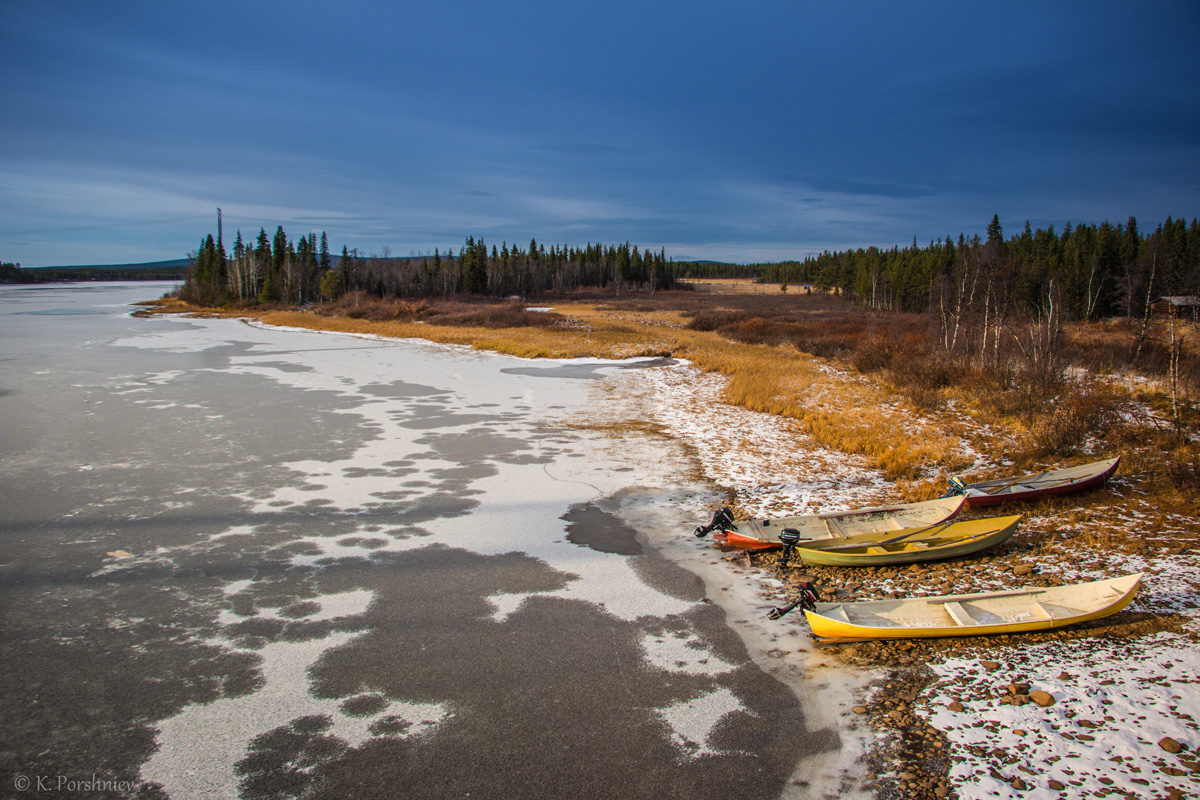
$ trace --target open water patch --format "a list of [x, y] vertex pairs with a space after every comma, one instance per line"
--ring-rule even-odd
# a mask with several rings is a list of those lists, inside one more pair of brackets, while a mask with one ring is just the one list
[[631, 556], [643, 554], [642, 544], [637, 539], [636, 531], [619, 518], [591, 504], [576, 506], [560, 518], [568, 523], [566, 537], [568, 541], [600, 552]]

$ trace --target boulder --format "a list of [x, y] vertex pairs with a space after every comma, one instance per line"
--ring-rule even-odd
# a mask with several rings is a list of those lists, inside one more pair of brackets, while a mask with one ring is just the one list
[[1180, 753], [1183, 749], [1181, 744], [1176, 740], [1168, 736], [1159, 740], [1158, 744], [1160, 748], [1169, 753], [1174, 754]]

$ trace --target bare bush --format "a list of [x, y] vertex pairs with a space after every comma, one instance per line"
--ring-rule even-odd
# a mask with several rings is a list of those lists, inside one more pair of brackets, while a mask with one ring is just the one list
[[686, 327], [691, 330], [702, 331], [714, 331], [725, 326], [734, 325], [747, 319], [749, 315], [747, 311], [743, 310], [715, 309], [707, 309], [696, 312], [692, 315]]
[[1029, 432], [1035, 456], [1062, 456], [1071, 455], [1079, 451], [1091, 436], [1101, 434], [1117, 420], [1116, 400], [1110, 393], [1088, 389], [1080, 389], [1062, 397], [1054, 404], [1051, 412], [1038, 420]]
[[449, 311], [431, 317], [427, 320], [429, 324], [466, 327], [506, 328], [552, 327], [562, 321], [562, 316], [553, 312], [540, 312], [530, 311], [518, 304], [509, 303], [502, 305], [488, 305]]

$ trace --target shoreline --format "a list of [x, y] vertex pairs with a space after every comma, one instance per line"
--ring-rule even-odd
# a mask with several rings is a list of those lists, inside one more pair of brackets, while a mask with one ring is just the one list
[[[725, 624], [738, 636], [756, 667], [788, 689], [802, 705], [809, 734], [838, 736], [839, 748], [798, 757], [797, 765], [779, 800], [804, 800], [812, 787], [830, 787], [847, 800], [866, 800], [874, 795], [862, 787], [862, 776], [854, 771], [870, 749], [871, 733], [850, 710], [871, 682], [879, 677], [876, 670], [857, 673], [839, 662], [835, 654], [814, 649], [798, 629], [772, 631], [766, 624], [766, 613], [774, 603], [763, 600], [765, 593], [783, 586], [754, 568], [739, 566], [740, 556], [734, 560], [712, 547], [710, 540], [696, 540], [690, 533], [698, 519], [678, 497], [703, 498], [704, 509], [721, 500], [722, 490], [705, 471], [706, 466], [689, 445], [687, 433], [671, 432], [653, 406], [663, 402], [657, 391], [705, 385], [696, 402], [711, 409], [717, 377], [680, 362], [666, 366], [648, 364], [652, 359], [636, 357], [618, 360], [595, 358], [564, 359], [515, 357], [533, 364], [549, 362], [565, 366], [599, 365], [605, 372], [595, 384], [606, 401], [592, 406], [605, 409], [583, 427], [598, 430], [611, 447], [619, 441], [612, 429], [651, 418], [670, 447], [685, 450], [696, 474], [660, 475], [661, 465], [640, 469], [640, 476], [667, 480], [662, 487], [631, 485], [593, 501], [638, 531], [645, 544], [671, 563], [687, 570], [702, 582], [707, 597], [725, 613]], [[727, 406], [727, 413], [756, 416], [755, 429], [770, 444], [798, 437], [793, 425], [769, 416]], [[245, 320], [246, 324], [267, 329], [290, 330], [393, 342], [395, 337], [274, 325], [258, 320]], [[470, 350], [467, 345], [411, 339], [428, 346], [454, 351]], [[758, 511], [771, 507], [768, 490], [760, 486]], [[654, 380], [655, 373], [668, 369], [675, 380]], [[825, 470], [827, 463], [823, 460], [807, 463]], [[811, 492], [805, 492], [805, 501], [817, 502]], [[875, 492], [879, 486], [868, 483], [866, 492]], [[753, 482], [754, 474], [740, 476]], [[825, 487], [822, 498], [831, 492]]]
[[[1054, 542], [1065, 527], [1067, 549], [1040, 563], [1036, 570], [1070, 579], [1105, 577], [1116, 568], [1150, 568], [1151, 580], [1131, 611], [1152, 614], [1163, 602], [1186, 622], [1179, 634], [1155, 637], [1136, 626], [1114, 626], [1115, 635], [1145, 645], [1133, 665], [1114, 642], [1083, 632], [1049, 639], [1038, 662], [1023, 657], [1025, 644], [985, 637], [963, 640], [962, 648], [915, 648], [940, 670], [934, 681], [911, 682], [912, 657], [891, 648], [850, 647], [816, 651], [777, 647], [780, 635], [750, 621], [789, 594], [767, 563], [742, 570], [691, 539], [689, 526], [708, 520], [704, 512], [664, 536], [661, 549], [676, 563], [688, 562], [710, 592], [720, 597], [728, 619], [759, 667], [783, 682], [805, 705], [831, 712], [822, 716], [848, 744], [839, 760], [801, 760], [792, 781], [803, 781], [803, 768], [814, 764], [828, 777], [848, 766], [862, 768], [860, 757], [875, 755], [883, 765], [862, 792], [898, 787], [915, 797], [974, 797], [963, 790], [1012, 797], [1058, 798], [1060, 786], [1090, 786], [1098, 791], [1154, 789], [1169, 796], [1200, 781], [1200, 768], [1191, 755], [1200, 743], [1196, 721], [1157, 709], [1159, 699], [1137, 682], [1153, 678], [1130, 667], [1152, 669], [1156, 652], [1175, 654], [1175, 643], [1196, 640], [1199, 609], [1173, 592], [1200, 589], [1200, 561], [1186, 543], [1196, 541], [1197, 522], [1172, 511], [1158, 511], [1173, 533], [1166, 546], [1138, 556], [1118, 551], [1113, 564], [1092, 563], [1088, 548], [1097, 545], [1082, 533], [1090, 519], [1127, 520], [1137, 496], [1128, 478], [1118, 475], [1110, 489], [1081, 498], [1036, 505], [1018, 539]], [[698, 476], [716, 504], [725, 490], [747, 499], [745, 511], [756, 516], [781, 516], [835, 503], [845, 508], [868, 505], [892, 484], [864, 475], [862, 462], [839, 453], [823, 459], [788, 458], [788, 453], [808, 453], [793, 422], [720, 402], [721, 376], [692, 367], [672, 366], [610, 374], [610, 391], [652, 410], [649, 427], [678, 443], [699, 463]], [[983, 689], [980, 698], [965, 698], [953, 685], [977, 683], [982, 663], [984, 674], [1000, 668], [993, 681], [1029, 682], [1054, 694], [1059, 706], [1040, 713], [1052, 722], [1038, 727], [1041, 751], [1071, 751], [1073, 761], [1037, 757], [1021, 736], [1038, 724], [1027, 707], [1016, 723], [1027, 728], [978, 729], [1007, 699]], [[1152, 732], [1133, 757], [1121, 735], [1094, 736], [1074, 720], [1082, 696], [1093, 696], [1115, 682]], [[918, 783], [922, 754], [901, 750], [909, 725], [934, 730], [939, 736], [934, 762], [942, 764], [940, 783]], [[1023, 583], [1014, 566], [1029, 562], [1029, 544], [1020, 544], [1004, 558], [984, 556], [982, 575], [999, 588]], [[1071, 642], [1081, 637], [1092, 645], [1092, 675], [1074, 675], [1071, 684], [1053, 683], [1053, 674], [1070, 665]], [[922, 570], [884, 587], [937, 593], [937, 571]], [[1195, 647], [1171, 661], [1184, 674], [1200, 672], [1200, 657]], [[1183, 744], [1179, 756], [1165, 754], [1153, 742], [1161, 733]], [[1178, 702], [1200, 702], [1200, 695], [1185, 683]], [[967, 708], [965, 724], [961, 711], [947, 718], [944, 706]], [[754, 432], [752, 438], [730, 436], [743, 426]], [[884, 687], [875, 680], [883, 674], [897, 685]], [[786, 792], [799, 798], [799, 784], [789, 783]], [[782, 659], [767, 655], [772, 650], [790, 649]], [[1113, 766], [1112, 754], [1121, 754], [1126, 763]], [[842, 699], [838, 708], [827, 702], [831, 694]], [[831, 479], [827, 472], [841, 468], [841, 477]], [[825, 679], [825, 672], [850, 681]]]

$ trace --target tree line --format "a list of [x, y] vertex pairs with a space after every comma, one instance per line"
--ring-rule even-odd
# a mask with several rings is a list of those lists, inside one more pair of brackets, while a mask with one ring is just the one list
[[365, 257], [345, 246], [335, 264], [331, 257], [326, 233], [308, 233], [292, 241], [280, 226], [272, 238], [262, 228], [253, 243], [244, 242], [239, 229], [232, 254], [227, 255], [221, 242], [208, 235], [191, 258], [194, 263], [180, 296], [206, 306], [233, 303], [280, 303], [300, 305], [317, 300], [333, 301], [346, 292], [362, 291], [380, 297], [428, 297], [470, 294], [498, 297], [572, 291], [583, 288], [610, 288], [616, 291], [669, 289], [675, 287], [677, 268], [661, 248], [658, 253], [625, 243], [620, 245], [546, 246], [532, 239], [525, 250], [515, 244], [488, 247], [484, 239], [468, 236], [459, 251], [394, 258], [385, 247], [383, 255]]
[[[1123, 225], [1066, 225], [1060, 235], [1051, 227], [1034, 231], [1027, 222], [1021, 233], [1006, 240], [997, 215], [986, 229], [986, 237], [947, 237], [926, 247], [874, 248], [823, 254], [795, 264], [765, 266], [761, 280], [811, 283], [819, 289], [839, 291], [871, 309], [924, 313], [930, 320], [934, 349], [951, 362], [988, 372], [1009, 383], [1017, 369], [1029, 385], [1055, 386], [1061, 377], [1063, 323], [1125, 316], [1136, 336], [1129, 358], [1136, 364], [1146, 344], [1154, 302], [1163, 296], [1200, 295], [1200, 224], [1170, 218], [1143, 236], [1133, 216]], [[1172, 376], [1178, 373], [1182, 348], [1172, 323], [1168, 357]]]
[[1200, 223], [1169, 218], [1148, 234], [1141, 234], [1134, 216], [1126, 224], [1066, 225], [1060, 234], [1051, 226], [1033, 231], [1027, 221], [1022, 232], [1005, 240], [998, 216], [994, 216], [985, 237], [959, 235], [956, 241], [948, 236], [920, 248], [915, 239], [910, 247], [886, 249], [876, 247], [819, 254], [803, 261], [761, 266], [760, 279], [771, 282], [806, 283], [853, 297], [871, 308], [914, 312], [935, 311], [958, 293], [992, 305], [994, 310], [1022, 309], [1041, 304], [1047, 292], [1054, 290], [1066, 319], [1093, 320], [1121, 315], [1135, 317], [1144, 314], [1148, 303], [1160, 296], [1200, 294]]
[[108, 266], [75, 266], [23, 268], [17, 262], [1, 262], [0, 267], [0, 284], [32, 284], [66, 282], [121, 281], [150, 281], [185, 280], [187, 273], [187, 265], [170, 262]]

